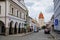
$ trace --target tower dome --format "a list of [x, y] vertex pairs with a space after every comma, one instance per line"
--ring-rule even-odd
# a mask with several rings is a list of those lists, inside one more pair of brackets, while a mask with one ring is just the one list
[[43, 13], [42, 12], [40, 13], [38, 18], [40, 19], [44, 19]]

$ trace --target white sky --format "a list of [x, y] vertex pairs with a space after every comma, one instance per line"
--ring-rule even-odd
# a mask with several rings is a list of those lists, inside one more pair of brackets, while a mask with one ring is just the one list
[[45, 20], [44, 18], [45, 22], [48, 22], [51, 18], [53, 14], [53, 10], [54, 6], [53, 8], [54, 4], [53, 6], [53, 0], [24, 0], [27, 7], [29, 11], [29, 16], [35, 19], [35, 18], [38, 19], [38, 16], [40, 12], [42, 12], [45, 18]]

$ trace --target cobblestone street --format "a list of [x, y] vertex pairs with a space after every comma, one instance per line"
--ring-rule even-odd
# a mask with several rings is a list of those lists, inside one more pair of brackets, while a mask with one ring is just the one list
[[52, 36], [48, 34], [44, 34], [42, 29], [41, 31], [37, 33], [33, 33], [22, 37], [20, 36], [12, 36], [14, 35], [10, 36], [0, 36], [0, 40], [53, 40]]

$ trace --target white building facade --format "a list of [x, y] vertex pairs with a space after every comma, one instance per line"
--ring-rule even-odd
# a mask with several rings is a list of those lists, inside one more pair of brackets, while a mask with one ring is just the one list
[[54, 30], [60, 31], [60, 0], [54, 0]]
[[32, 25], [32, 18], [30, 17], [28, 17], [28, 21], [30, 28]]
[[38, 24], [37, 26], [36, 20], [32, 19], [34, 18], [29, 17], [28, 21], [29, 19], [28, 24], [29, 22], [29, 27], [33, 29], [34, 32], [34, 28], [37, 28]]
[[24, 0], [2, 0], [4, 1], [0, 1], [0, 34], [5, 34], [6, 35], [13, 34], [17, 34], [21, 32], [22, 32], [22, 31], [25, 26], [24, 25], [26, 20], [27, 10], [27, 9], [24, 3]]

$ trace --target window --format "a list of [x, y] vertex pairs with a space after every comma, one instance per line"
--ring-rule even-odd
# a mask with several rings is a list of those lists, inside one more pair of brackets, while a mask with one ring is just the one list
[[13, 7], [12, 9], [12, 15], [13, 13]]
[[20, 19], [20, 12], [18, 10], [18, 16]]
[[20, 19], [21, 17], [21, 11], [20, 13]]
[[24, 14], [24, 20], [25, 18], [25, 12]]
[[1, 13], [1, 5], [0, 7], [0, 15]]
[[60, 9], [60, 4], [59, 7]]
[[18, 9], [17, 11], [17, 18], [18, 16]]

